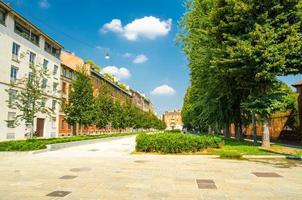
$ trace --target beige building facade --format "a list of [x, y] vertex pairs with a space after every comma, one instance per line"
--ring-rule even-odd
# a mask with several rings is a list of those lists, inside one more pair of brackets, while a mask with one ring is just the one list
[[166, 111], [163, 115], [163, 120], [166, 124], [166, 130], [182, 130], [183, 126], [183, 124], [181, 116], [181, 112], [177, 110], [173, 110], [175, 111]]
[[10, 87], [12, 81], [29, 76], [30, 72], [29, 64], [33, 64], [48, 70], [50, 77], [42, 82], [46, 83], [45, 98], [46, 96], [45, 106], [54, 110], [54, 112], [51, 116], [39, 113], [34, 121], [34, 130], [39, 137], [56, 137], [58, 132], [58, 114], [59, 108], [58, 104], [59, 96], [57, 89], [60, 79], [60, 53], [62, 46], [24, 18], [7, 5], [0, 0], [0, 85], [0, 105], [1, 109], [0, 118], [0, 140], [13, 139], [23, 139], [30, 128], [25, 126], [24, 122], [21, 122], [19, 126], [14, 127], [9, 125], [8, 121], [11, 121], [15, 116], [19, 114], [19, 111], [8, 107], [8, 102], [14, 100], [12, 95], [10, 96], [6, 90]]

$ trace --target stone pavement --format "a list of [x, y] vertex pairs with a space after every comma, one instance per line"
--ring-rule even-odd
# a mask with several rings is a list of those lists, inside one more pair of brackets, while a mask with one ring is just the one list
[[0, 153], [0, 200], [66, 199], [85, 200], [96, 200], [101, 199], [108, 200], [135, 199], [139, 200], [150, 199], [165, 199], [182, 200], [194, 199], [198, 200], [209, 199], [213, 200], [217, 199], [221, 200], [228, 199], [232, 200], [241, 199], [275, 199], [297, 200], [302, 199], [302, 161], [295, 161], [279, 159], [257, 159], [244, 161], [215, 159], [207, 156], [145, 155], [133, 155], [128, 153], [134, 150], [135, 136], [129, 136], [95, 144], [86, 145], [37, 154], [19, 153]]

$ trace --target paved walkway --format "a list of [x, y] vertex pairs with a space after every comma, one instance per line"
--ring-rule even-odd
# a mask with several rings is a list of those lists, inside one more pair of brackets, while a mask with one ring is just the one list
[[[302, 161], [276, 160], [255, 160], [243, 161], [215, 159], [204, 156], [147, 155], [136, 155], [128, 154], [134, 150], [135, 136], [116, 138], [111, 141], [104, 142], [37, 154], [17, 153], [8, 154], [0, 153], [0, 200], [66, 199], [85, 200], [93, 200], [102, 199], [106, 200], [135, 199], [139, 200], [148, 199], [171, 199], [176, 200], [181, 199], [185, 200], [192, 199], [201, 200], [205, 199], [218, 200], [228, 199], [232, 200], [241, 199], [272, 199], [276, 200], [280, 199], [295, 200], [302, 199]], [[56, 197], [52, 195], [58, 195], [63, 197]], [[258, 177], [260, 176], [271, 176], [269, 177]]]

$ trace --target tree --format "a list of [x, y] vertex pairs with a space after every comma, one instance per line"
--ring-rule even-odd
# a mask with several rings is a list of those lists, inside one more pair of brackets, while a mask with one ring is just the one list
[[111, 123], [111, 121], [113, 117], [113, 111], [114, 102], [110, 94], [110, 92], [108, 88], [106, 87], [102, 87], [97, 96], [95, 97], [94, 102], [93, 110], [94, 110], [93, 118], [93, 123], [99, 128], [104, 128]]
[[[191, 114], [191, 120], [197, 126], [221, 127], [225, 124], [226, 131], [231, 123], [235, 123], [236, 138], [240, 138], [243, 124], [250, 119], [251, 111], [242, 107], [246, 103], [256, 99], [263, 103], [262, 108], [268, 110], [278, 102], [283, 102], [281, 97], [275, 99], [276, 95], [268, 95], [279, 89], [274, 85], [278, 84], [277, 76], [294, 74], [302, 71], [301, 52], [302, 47], [301, 32], [301, 1], [293, 0], [286, 1], [258, 0], [247, 1], [241, 0], [188, 0], [187, 5], [187, 12], [184, 16], [180, 25], [183, 31], [178, 38], [188, 58], [191, 72], [190, 101], [185, 100], [184, 111]], [[261, 112], [260, 117], [266, 121], [268, 116]]]
[[76, 79], [72, 81], [72, 89], [69, 94], [68, 102], [64, 109], [68, 123], [75, 125], [79, 125], [80, 131], [81, 135], [82, 133], [83, 124], [85, 126], [93, 124], [93, 111], [94, 101], [92, 85], [91, 81], [89, 77], [86, 72], [82, 69], [80, 69], [76, 74]]
[[18, 125], [22, 121], [24, 121], [25, 125], [31, 129], [29, 135], [31, 139], [34, 135], [34, 120], [39, 112], [40, 113], [51, 115], [53, 112], [52, 108], [46, 107], [45, 103], [47, 96], [46, 92], [47, 88], [47, 84], [45, 80], [50, 77], [46, 70], [35, 64], [30, 64], [29, 66], [30, 70], [29, 74], [25, 77], [16, 80], [12, 80], [11, 83], [10, 88], [5, 91], [9, 94], [8, 106], [11, 108], [16, 109], [20, 112], [18, 113], [12, 121], [7, 121], [8, 126], [14, 126]]
[[99, 70], [100, 72], [102, 68], [100, 67], [102, 66], [100, 66], [96, 64], [95, 64], [93, 60], [86, 60], [85, 63], [86, 64], [90, 65], [91, 68], [99, 72]]

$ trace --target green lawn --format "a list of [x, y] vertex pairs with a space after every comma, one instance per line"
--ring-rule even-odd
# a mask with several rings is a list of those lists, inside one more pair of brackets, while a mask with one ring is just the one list
[[297, 156], [302, 155], [302, 150], [300, 149], [292, 148], [283, 146], [279, 144], [277, 145], [273, 145], [272, 144], [270, 148], [263, 148], [259, 145], [261, 144], [255, 145], [251, 142], [245, 141], [237, 141], [233, 139], [227, 139], [229, 140], [225, 140], [225, 145], [222, 147], [218, 149], [208, 149], [203, 152], [204, 154], [213, 155], [219, 155], [222, 157], [240, 157], [240, 155], [274, 155], [278, 154], [283, 155], [292, 155]]
[[267, 155], [274, 154], [274, 153], [263, 150], [259, 148], [261, 146], [257, 145], [258, 146], [253, 145], [253, 143], [245, 141], [237, 141], [233, 139], [226, 139], [225, 142], [224, 146], [218, 149], [207, 149], [205, 152], [206, 154], [223, 155], [228, 153], [233, 154], [250, 155]]
[[69, 142], [87, 140], [104, 138], [111, 137], [125, 136], [127, 135], [140, 134], [137, 132], [131, 132], [129, 133], [118, 133], [106, 134], [90, 136], [75, 136], [58, 138], [42, 139], [34, 139], [20, 140], [8, 141], [0, 142], [0, 151], [30, 151], [34, 150], [45, 149], [48, 144], [62, 143]]

